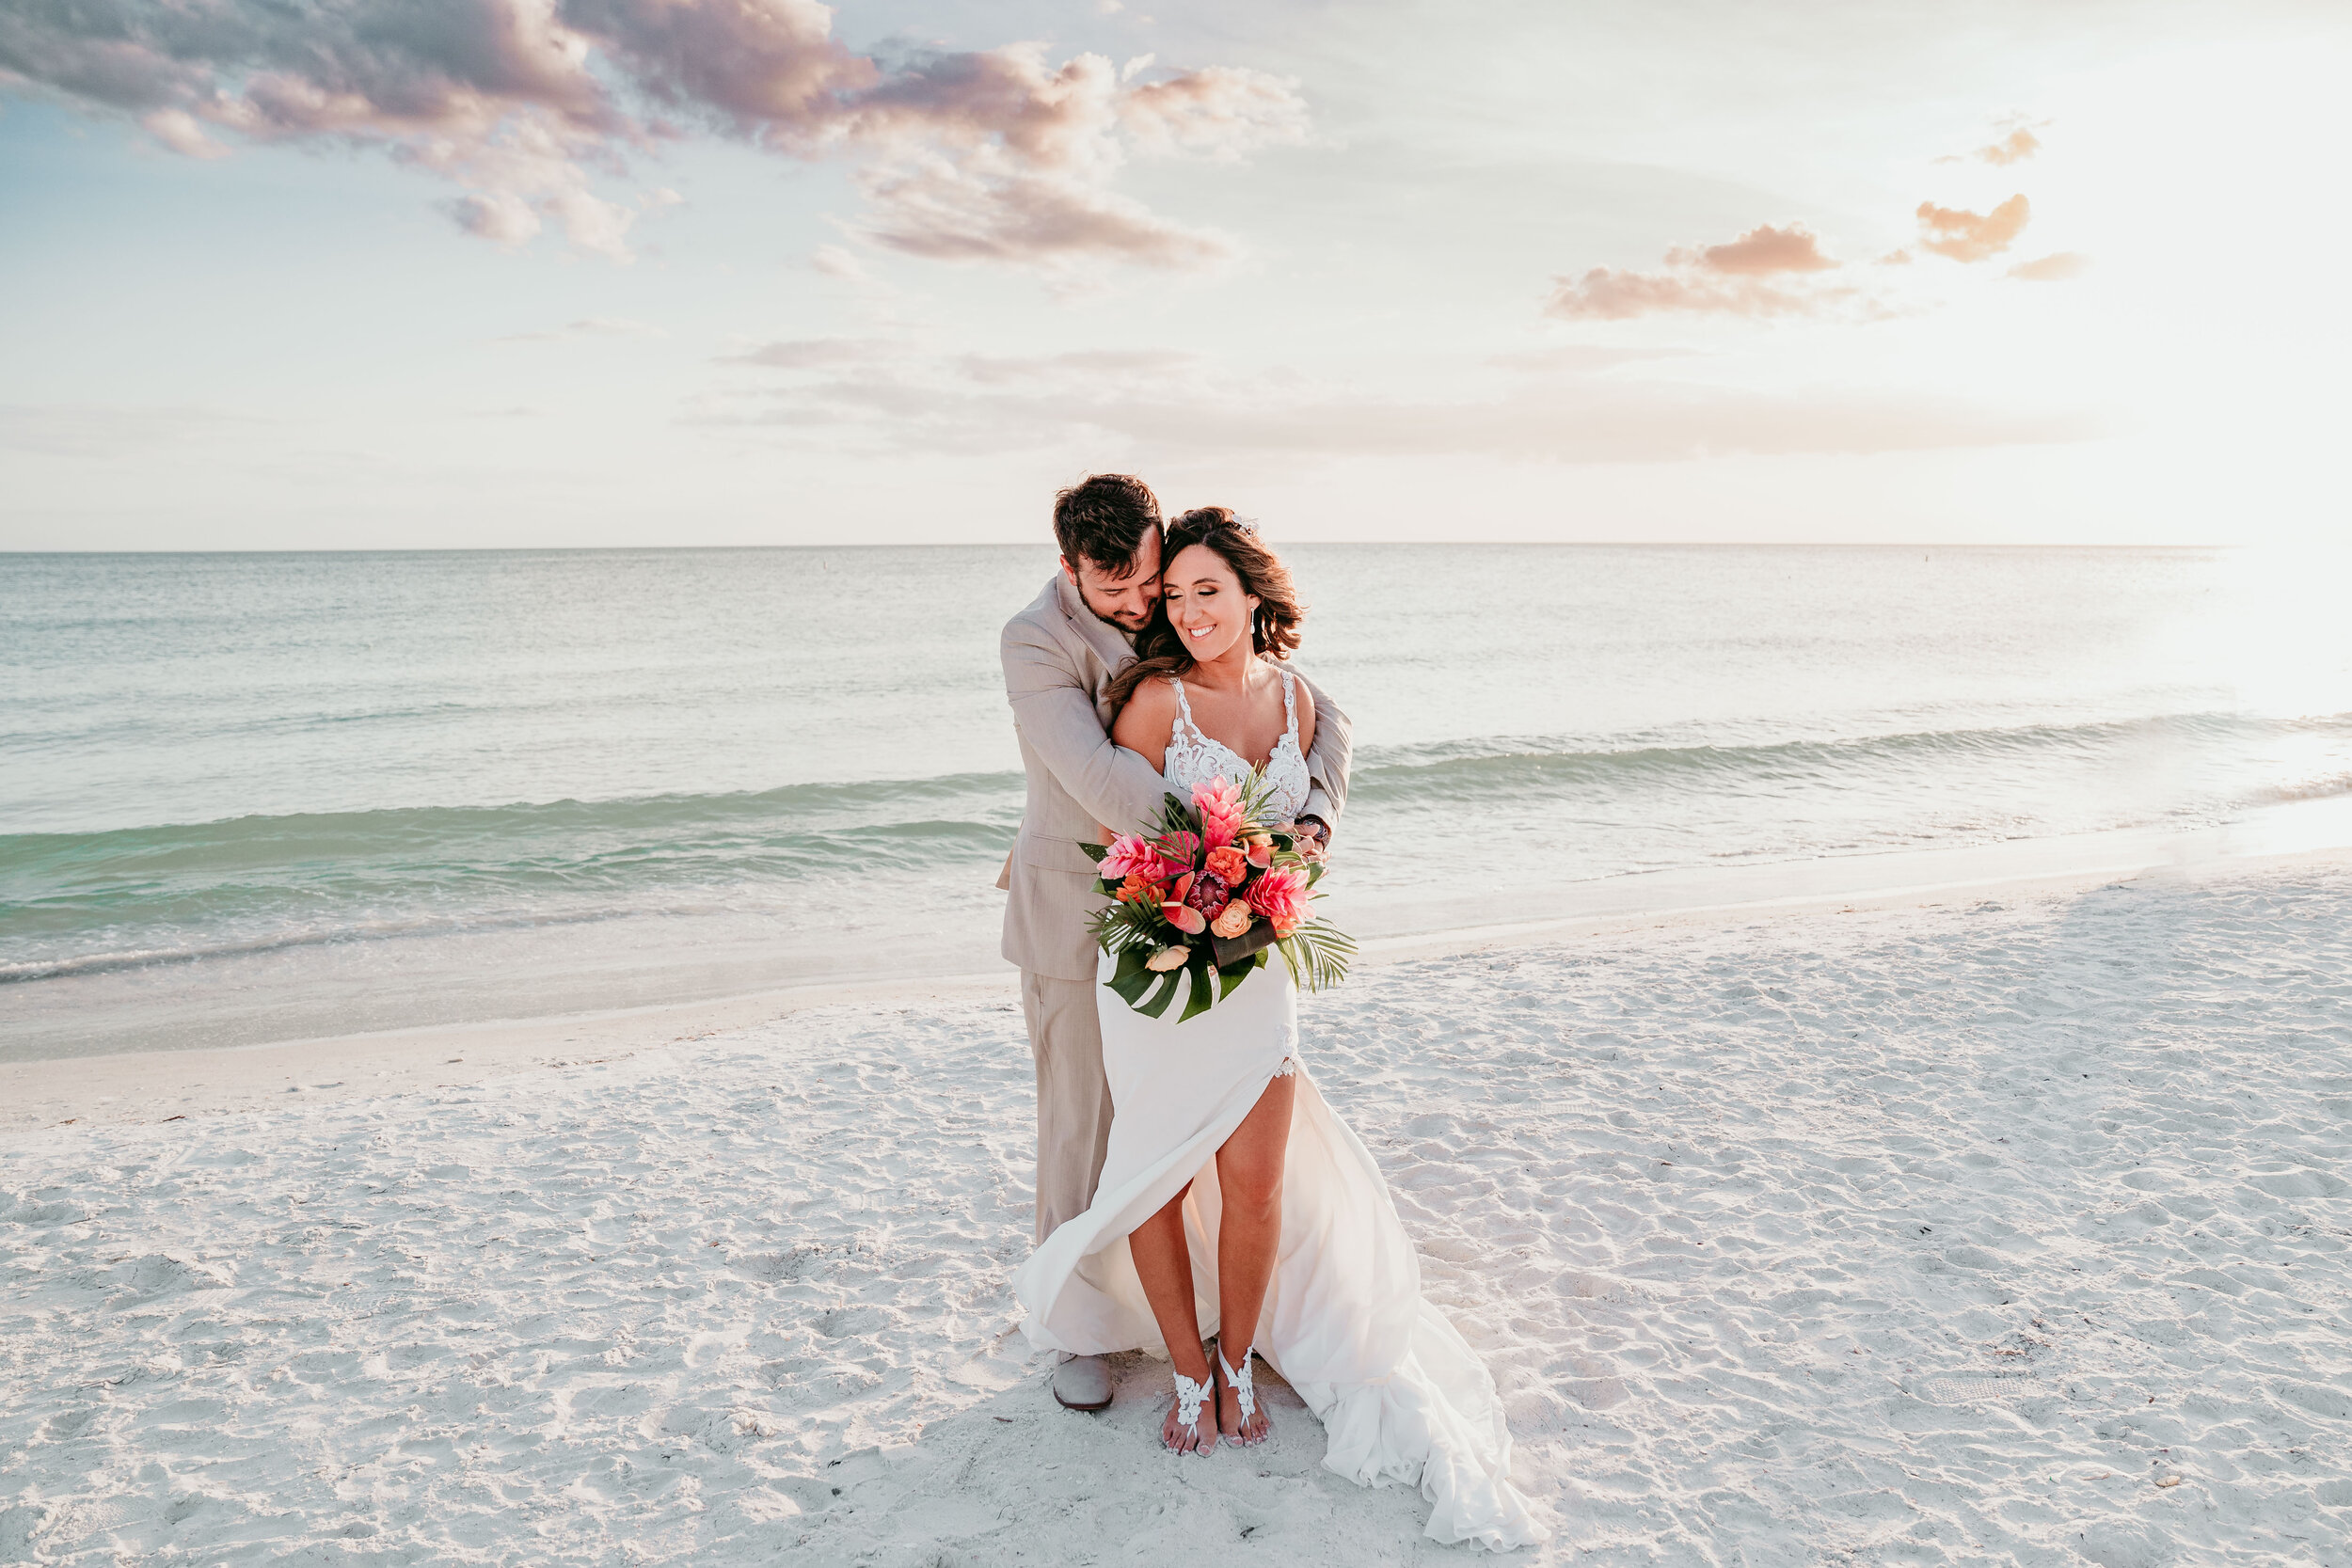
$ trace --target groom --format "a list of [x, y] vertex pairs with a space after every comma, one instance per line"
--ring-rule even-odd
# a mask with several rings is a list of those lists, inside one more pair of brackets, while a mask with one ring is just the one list
[[[1161, 598], [1162, 517], [1153, 493], [1131, 475], [1096, 475], [1057, 495], [1053, 516], [1061, 566], [1037, 599], [1005, 626], [999, 649], [1026, 777], [1026, 802], [1018, 838], [998, 885], [1009, 892], [1001, 952], [1020, 969], [1023, 1006], [1035, 1065], [1039, 1107], [1036, 1236], [1040, 1240], [1089, 1206], [1104, 1164], [1113, 1109], [1104, 1071], [1096, 997], [1096, 948], [1086, 923], [1105, 901], [1095, 889], [1095, 864], [1079, 846], [1098, 841], [1098, 824], [1131, 832], [1154, 813], [1167, 790], [1164, 779], [1145, 759], [1110, 742], [1104, 688], [1134, 656], [1134, 638], [1150, 624]], [[1310, 681], [1317, 721], [1309, 764], [1312, 787], [1299, 820], [1327, 839], [1345, 798], [1350, 752], [1348, 721]], [[1109, 1375], [1100, 1356], [1065, 1358], [1053, 1378], [1056, 1399], [1071, 1409], [1100, 1410], [1111, 1402]]]

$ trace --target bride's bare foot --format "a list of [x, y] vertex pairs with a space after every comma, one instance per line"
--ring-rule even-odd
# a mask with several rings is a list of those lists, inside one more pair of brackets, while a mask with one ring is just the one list
[[1163, 1424], [1163, 1441], [1174, 1452], [1207, 1454], [1215, 1449], [1219, 1433], [1216, 1413], [1207, 1405], [1216, 1382], [1213, 1373], [1197, 1382], [1179, 1372], [1174, 1374], [1176, 1396]]
[[1270, 1423], [1263, 1409], [1256, 1402], [1250, 1357], [1246, 1352], [1238, 1367], [1226, 1366], [1221, 1343], [1217, 1354], [1217, 1426], [1224, 1438], [1242, 1446], [1252, 1446], [1265, 1441], [1270, 1434]]

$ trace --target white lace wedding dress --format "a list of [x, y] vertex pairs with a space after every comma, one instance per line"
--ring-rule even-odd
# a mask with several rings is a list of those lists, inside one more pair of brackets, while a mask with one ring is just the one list
[[[1215, 1157], [1276, 1075], [1298, 1077], [1282, 1190], [1279, 1252], [1253, 1346], [1296, 1390], [1327, 1429], [1327, 1466], [1360, 1483], [1417, 1482], [1434, 1507], [1425, 1533], [1441, 1542], [1476, 1541], [1500, 1550], [1545, 1540], [1549, 1528], [1507, 1477], [1511, 1444], [1490, 1373], [1451, 1322], [1421, 1297], [1419, 1261], [1371, 1153], [1326, 1101], [1298, 1052], [1295, 988], [1278, 954], [1207, 1012], [1179, 1023], [1175, 1007], [1156, 1021], [1134, 1011], [1107, 988], [1099, 991], [1104, 1066], [1115, 1108], [1105, 1166], [1091, 1208], [1055, 1229], [1013, 1277], [1029, 1340], [1040, 1348], [1097, 1354], [1140, 1348], [1167, 1354], [1129, 1252], [1128, 1234], [1190, 1181], [1184, 1211], [1202, 1332], [1217, 1331], [1216, 1235], [1220, 1204]], [[1246, 775], [1248, 761], [1199, 730], [1178, 681], [1179, 716], [1163, 768], [1170, 790], [1187, 800], [1197, 783]], [[1306, 804], [1309, 768], [1299, 748], [1293, 675], [1282, 673], [1290, 726], [1264, 767], [1277, 817], [1292, 816]], [[1237, 1329], [1231, 1349], [1253, 1341]]]

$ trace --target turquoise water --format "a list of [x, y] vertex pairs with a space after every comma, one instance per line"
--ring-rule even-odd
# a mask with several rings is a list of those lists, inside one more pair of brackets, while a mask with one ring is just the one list
[[[0, 557], [0, 1055], [216, 1043], [660, 1001], [833, 976], [987, 967], [1000, 903], [990, 882], [1017, 826], [1021, 781], [995, 662], [996, 628], [1045, 581], [1050, 553], [1022, 548]], [[1498, 919], [1540, 917], [1549, 889], [1651, 873], [2212, 824], [2352, 791], [2352, 660], [2330, 630], [2338, 566], [2201, 551], [1318, 546], [1290, 552], [1313, 611], [1301, 661], [1352, 715], [1359, 753], [1334, 909], [1368, 934], [1411, 930], [1479, 903]]]

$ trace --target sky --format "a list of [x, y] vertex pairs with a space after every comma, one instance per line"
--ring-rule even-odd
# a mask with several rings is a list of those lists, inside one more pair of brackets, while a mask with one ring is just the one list
[[1140, 473], [1171, 510], [1216, 501], [1259, 520], [1270, 538], [2299, 545], [2352, 535], [2344, 471], [2352, 214], [2339, 197], [2352, 133], [2352, 12], [2337, 3], [1672, 4], [889, 3], [829, 7], [784, 0], [9, 0], [0, 22], [0, 549], [346, 548], [1041, 541], [1055, 490], [1095, 469]]

